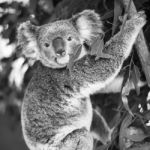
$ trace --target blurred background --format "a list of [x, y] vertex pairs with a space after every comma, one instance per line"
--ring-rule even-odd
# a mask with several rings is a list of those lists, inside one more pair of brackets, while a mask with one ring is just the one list
[[[33, 24], [37, 25], [41, 25], [51, 21], [68, 18], [77, 13], [85, 9], [94, 9], [97, 13], [101, 14], [104, 23], [105, 39], [103, 40], [107, 41], [111, 37], [113, 20], [115, 8], [114, 1], [110, 0], [0, 0], [0, 150], [28, 150], [24, 142], [22, 135], [20, 121], [20, 108], [22, 101], [25, 89], [28, 83], [32, 76], [32, 69], [24, 58], [20, 56], [20, 50], [17, 46], [17, 41], [16, 37], [17, 33], [17, 28], [19, 24], [29, 19]], [[150, 0], [134, 0], [137, 9], [140, 10], [140, 9], [145, 10], [148, 17], [148, 25], [144, 28], [145, 38], [146, 36], [148, 46], [150, 46], [150, 23], [149, 25], [150, 17]], [[105, 114], [107, 114], [107, 109], [110, 113], [110, 108], [117, 106], [118, 99], [118, 95], [112, 95], [109, 94], [105, 95], [101, 95], [101, 97], [105, 102], [101, 101], [98, 102], [100, 95], [97, 95], [92, 97], [95, 101], [96, 105], [102, 106], [107, 103], [107, 105], [105, 108]], [[149, 87], [145, 87], [141, 93], [145, 99], [149, 90]], [[111, 103], [109, 102], [106, 101], [111, 99]], [[140, 66], [138, 70], [141, 70]], [[111, 117], [109, 114], [109, 120]], [[135, 92], [133, 95], [135, 96]]]

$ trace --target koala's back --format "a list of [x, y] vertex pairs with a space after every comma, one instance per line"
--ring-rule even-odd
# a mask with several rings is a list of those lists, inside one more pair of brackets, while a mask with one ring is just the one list
[[35, 72], [27, 88], [23, 103], [22, 110], [22, 119], [23, 133], [26, 141], [30, 146], [38, 147], [38, 145], [36, 146], [36, 143], [46, 144], [50, 144], [51, 146], [59, 144], [62, 139], [67, 135], [76, 129], [80, 129], [80, 128], [84, 127], [89, 130], [92, 117], [91, 105], [89, 97], [82, 97], [82, 95], [79, 95], [79, 91], [80, 83], [71, 80], [69, 75], [69, 71], [65, 69], [52, 69], [43, 66], [39, 63]]

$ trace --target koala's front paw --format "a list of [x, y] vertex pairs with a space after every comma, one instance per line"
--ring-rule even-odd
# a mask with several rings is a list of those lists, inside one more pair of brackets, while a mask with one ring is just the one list
[[140, 28], [144, 26], [146, 23], [146, 16], [144, 11], [140, 11], [132, 16], [131, 17], [129, 21], [129, 22], [133, 23], [131, 24]]
[[146, 19], [146, 16], [144, 11], [140, 11], [136, 13], [130, 18], [136, 19], [137, 18], [142, 18]]

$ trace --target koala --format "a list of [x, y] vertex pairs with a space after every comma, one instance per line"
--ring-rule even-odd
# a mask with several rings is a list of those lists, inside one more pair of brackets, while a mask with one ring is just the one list
[[[120, 70], [124, 61], [130, 54], [133, 45], [138, 34], [146, 22], [145, 15], [142, 11], [136, 14], [127, 21], [121, 32], [119, 32], [105, 44], [105, 49], [102, 51], [112, 56], [109, 58], [101, 58], [95, 59], [95, 57], [88, 54], [84, 43], [85, 41], [92, 42], [93, 37], [103, 33], [102, 26], [99, 15], [91, 10], [86, 10], [78, 14], [67, 20], [62, 20], [47, 24], [39, 27], [32, 25], [28, 22], [21, 24], [18, 30], [18, 44], [22, 47], [24, 55], [34, 61], [36, 64], [34, 73], [29, 83], [25, 93], [21, 111], [21, 120], [23, 135], [26, 143], [30, 150], [93, 150], [93, 138], [90, 132], [90, 130], [93, 114], [91, 102], [89, 96], [98, 90], [103, 88], [107, 85], [116, 77]], [[72, 67], [72, 72], [71, 75], [66, 67], [69, 62], [70, 56], [74, 51], [78, 45], [82, 45], [81, 52], [78, 58]]]

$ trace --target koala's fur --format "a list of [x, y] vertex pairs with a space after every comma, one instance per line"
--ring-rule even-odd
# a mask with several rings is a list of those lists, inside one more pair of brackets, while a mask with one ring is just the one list
[[[92, 108], [89, 95], [106, 86], [116, 77], [121, 68], [124, 61], [129, 55], [133, 45], [139, 32], [146, 22], [145, 16], [142, 12], [137, 14], [127, 21], [123, 30], [114, 36], [105, 46], [105, 52], [113, 57], [106, 59], [100, 58], [95, 61], [95, 57], [87, 54], [83, 45], [82, 54], [79, 60], [76, 61], [72, 69], [72, 75], [65, 67], [69, 60], [68, 55], [73, 52], [75, 45], [82, 44], [85, 40], [92, 41], [92, 37], [99, 33], [103, 33], [101, 28], [102, 26], [99, 16], [92, 11], [87, 10], [78, 14], [69, 20], [59, 21], [39, 27], [35, 27], [28, 23], [21, 25], [18, 31], [19, 38], [19, 43], [22, 47], [25, 55], [31, 57], [35, 60], [39, 60], [37, 63], [37, 67], [33, 76], [27, 88], [24, 98], [21, 115], [22, 127], [24, 138], [30, 150], [92, 150], [93, 146], [93, 139], [90, 133], [90, 129], [92, 118]], [[67, 46], [65, 47], [66, 53], [62, 58], [57, 56], [53, 47], [46, 49], [43, 47], [43, 43], [47, 42], [51, 42], [51, 40], [54, 36], [58, 36], [64, 39]], [[76, 39], [69, 44], [66, 39], [68, 34], [70, 34]], [[35, 55], [27, 54], [30, 50]], [[55, 59], [58, 59], [56, 63]]]

